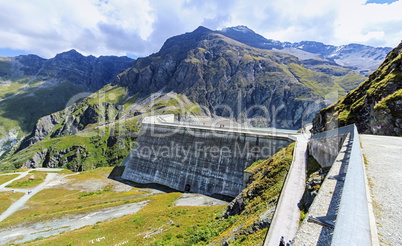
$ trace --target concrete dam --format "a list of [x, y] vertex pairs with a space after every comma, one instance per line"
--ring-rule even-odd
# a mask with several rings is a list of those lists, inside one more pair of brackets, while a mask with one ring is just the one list
[[287, 146], [295, 140], [285, 134], [281, 135], [265, 131], [255, 131], [247, 129], [227, 128], [221, 128], [181, 125], [170, 123], [159, 124], [155, 123], [144, 123], [134, 148], [123, 164], [125, 168], [121, 178], [143, 184], [152, 183], [161, 184], [180, 191], [199, 193], [209, 195], [222, 195], [232, 197], [237, 196], [245, 186], [245, 181], [249, 179], [249, 174], [245, 172], [246, 168], [259, 159], [266, 159], [282, 148]]

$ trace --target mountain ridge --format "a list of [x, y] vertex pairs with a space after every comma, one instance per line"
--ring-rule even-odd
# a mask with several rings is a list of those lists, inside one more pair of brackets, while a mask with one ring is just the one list
[[375, 47], [359, 44], [350, 44], [337, 46], [333, 45], [328, 45], [320, 42], [312, 41], [302, 41], [293, 43], [289, 42], [283, 42], [271, 39], [268, 39], [256, 33], [252, 30], [245, 26], [237, 26], [235, 27], [229, 27], [217, 32], [222, 33], [222, 34], [245, 43], [251, 46], [268, 50], [277, 49], [283, 52], [295, 55], [302, 59], [302, 57], [297, 55], [298, 51], [301, 51], [310, 53], [310, 58], [314, 57], [313, 54], [318, 54], [319, 58], [336, 62], [340, 65], [356, 67], [367, 75], [378, 67], [388, 53], [393, 48], [389, 47]]

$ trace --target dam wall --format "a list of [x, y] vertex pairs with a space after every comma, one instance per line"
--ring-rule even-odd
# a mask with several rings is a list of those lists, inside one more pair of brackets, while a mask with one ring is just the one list
[[282, 148], [288, 146], [293, 140], [285, 135], [280, 136], [270, 133], [257, 133], [250, 131], [245, 132], [237, 129], [233, 129], [187, 126], [172, 124], [150, 124], [144, 123], [135, 146], [126, 162], [122, 178], [139, 183], [154, 183], [161, 184], [180, 191], [200, 193], [208, 195], [222, 195], [232, 197], [237, 196], [245, 186], [244, 179], [248, 177], [244, 170], [255, 161], [268, 158]]

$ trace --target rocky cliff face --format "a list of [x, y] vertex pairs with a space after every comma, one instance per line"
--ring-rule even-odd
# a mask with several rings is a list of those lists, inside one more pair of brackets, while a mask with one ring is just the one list
[[[165, 43], [159, 52], [148, 57], [138, 59], [131, 68], [118, 76], [114, 83], [121, 86], [128, 87], [132, 94], [139, 93], [143, 95], [158, 91], [172, 91], [187, 95], [189, 99], [202, 105], [214, 115], [235, 118], [240, 121], [260, 117], [268, 120], [261, 125], [298, 129], [305, 122], [309, 122], [314, 114], [323, 104], [314, 102], [325, 98], [328, 93], [335, 91], [339, 94], [344, 94], [344, 90], [338, 83], [333, 74], [327, 74], [321, 71], [310, 70], [296, 57], [282, 53], [254, 48], [203, 27], [199, 27], [194, 32], [170, 38]], [[347, 74], [351, 69], [344, 68]]]
[[349, 93], [334, 104], [320, 111], [314, 119], [312, 132], [315, 133], [324, 131], [351, 124], [356, 124], [360, 133], [392, 135], [402, 136], [402, 42], [387, 55], [386, 59], [376, 71], [365, 81], [357, 88]]

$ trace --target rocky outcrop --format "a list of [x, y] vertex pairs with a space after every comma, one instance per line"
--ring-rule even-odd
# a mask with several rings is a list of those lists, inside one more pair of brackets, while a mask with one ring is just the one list
[[305, 191], [304, 191], [302, 199], [300, 203], [300, 207], [303, 211], [307, 212], [313, 202], [315, 197], [316, 197], [321, 186], [327, 174], [329, 169], [322, 169], [318, 171], [313, 173], [308, 177], [307, 178]]
[[44, 151], [37, 152], [28, 160], [21, 166], [23, 167], [30, 168], [34, 168], [41, 167], [44, 159], [47, 153], [47, 149], [42, 150]]
[[392, 135], [401, 136], [402, 132], [401, 124], [402, 118], [402, 43], [390, 52], [385, 60], [377, 70], [365, 81], [357, 88], [349, 93], [334, 104], [320, 111], [314, 118], [312, 132], [315, 133], [329, 130], [351, 124], [356, 124], [359, 133], [373, 134]]
[[72, 146], [72, 147], [62, 150], [57, 151], [53, 150], [49, 151], [48, 152], [42, 166], [52, 168], [61, 167], [65, 167], [73, 171], [82, 171], [83, 167], [82, 163], [86, 158], [90, 156], [90, 153], [86, 150], [84, 146]]
[[119, 105], [115, 105], [104, 102], [100, 104], [92, 104], [88, 103], [88, 100], [85, 100], [66, 108], [67, 109], [43, 117], [39, 119], [30, 135], [24, 139], [19, 147], [18, 151], [36, 143], [46, 138], [53, 138], [68, 135], [73, 135], [82, 130], [90, 124], [112, 122], [118, 118], [119, 110]]
[[87, 150], [82, 146], [73, 146], [66, 149], [60, 150], [56, 150], [51, 148], [36, 152], [35, 154], [24, 163], [23, 162], [22, 167], [31, 168], [47, 167], [52, 168], [64, 167], [69, 169], [73, 171], [83, 171], [83, 162], [86, 158], [90, 156]]

